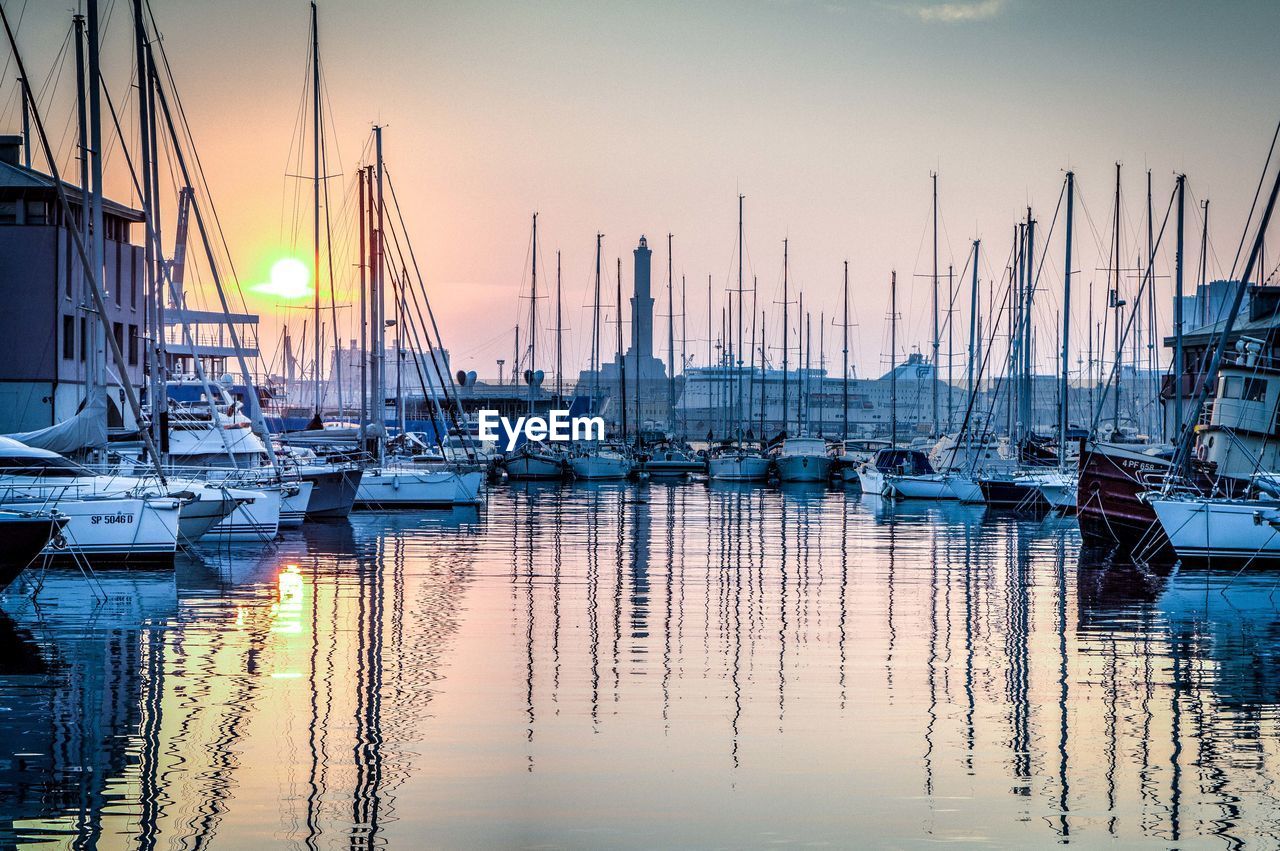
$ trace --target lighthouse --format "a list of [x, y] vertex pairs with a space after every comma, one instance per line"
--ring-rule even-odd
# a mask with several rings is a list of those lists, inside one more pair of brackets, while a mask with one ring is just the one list
[[651, 251], [647, 246], [647, 239], [642, 234], [637, 248], [633, 250], [634, 260], [633, 293], [631, 300], [632, 332], [632, 351], [628, 356], [634, 359], [638, 353], [641, 362], [648, 366], [647, 362], [653, 355], [653, 314], [654, 300], [651, 295]]

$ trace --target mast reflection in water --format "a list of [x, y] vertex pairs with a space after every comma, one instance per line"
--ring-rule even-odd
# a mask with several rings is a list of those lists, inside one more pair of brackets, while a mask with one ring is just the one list
[[1276, 843], [1280, 813], [1276, 790], [1280, 618], [1272, 575], [1184, 570], [1164, 576], [1083, 553], [1072, 521], [1028, 518], [954, 504], [894, 504], [809, 486], [527, 484], [494, 490], [483, 511], [354, 516], [349, 525], [307, 526], [262, 554], [210, 551], [167, 574], [49, 574], [35, 603], [14, 587], [0, 616], [0, 729], [9, 749], [0, 765], [0, 845], [46, 842], [55, 847], [304, 847], [726, 844], [969, 841], [1013, 847], [1056, 842]]

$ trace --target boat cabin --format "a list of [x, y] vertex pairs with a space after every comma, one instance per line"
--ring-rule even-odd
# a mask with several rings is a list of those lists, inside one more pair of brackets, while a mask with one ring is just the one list
[[886, 474], [913, 476], [930, 475], [935, 472], [926, 454], [920, 450], [891, 448], [879, 450], [873, 460], [873, 466], [880, 472]]

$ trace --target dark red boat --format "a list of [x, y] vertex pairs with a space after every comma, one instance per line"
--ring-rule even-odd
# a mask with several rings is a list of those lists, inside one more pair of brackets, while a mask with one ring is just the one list
[[1077, 495], [1077, 511], [1082, 539], [1089, 546], [1120, 547], [1123, 552], [1152, 551], [1168, 546], [1152, 507], [1139, 499], [1137, 494], [1155, 488], [1172, 468], [1172, 450], [1166, 447], [1161, 452], [1140, 444], [1131, 445], [1084, 441], [1079, 458], [1079, 477]]

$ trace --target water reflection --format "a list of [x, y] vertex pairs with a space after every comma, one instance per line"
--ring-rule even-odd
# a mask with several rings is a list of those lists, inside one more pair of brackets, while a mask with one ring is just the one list
[[205, 845], [327, 847], [513, 845], [849, 843], [851, 836], [1023, 846], [1067, 841], [1181, 844], [1207, 837], [1230, 844], [1275, 844], [1279, 619], [1274, 574], [1144, 569], [1081, 550], [1073, 522], [952, 504], [898, 503], [815, 487], [655, 483], [521, 484], [495, 490], [483, 511], [405, 513], [302, 528], [265, 552], [208, 551], [181, 563], [175, 573], [103, 575], [95, 585], [76, 572], [48, 573], [34, 601], [18, 586], [0, 604], [0, 729], [10, 746], [0, 770], [0, 845], [200, 847]]

